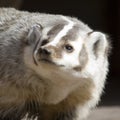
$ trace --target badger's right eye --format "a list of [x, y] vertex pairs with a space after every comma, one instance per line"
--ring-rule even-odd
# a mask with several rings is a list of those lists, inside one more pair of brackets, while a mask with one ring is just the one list
[[65, 50], [70, 53], [73, 52], [74, 49], [73, 48], [70, 44], [66, 44], [64, 47]]

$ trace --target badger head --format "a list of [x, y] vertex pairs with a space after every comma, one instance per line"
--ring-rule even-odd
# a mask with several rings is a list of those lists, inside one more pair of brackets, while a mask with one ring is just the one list
[[[58, 96], [60, 95], [60, 97], [54, 97], [49, 93], [50, 97], [51, 100], [48, 100], [54, 102], [53, 98], [55, 98], [55, 101], [58, 102], [63, 99], [72, 91], [76, 88], [82, 86], [81, 89], [84, 86], [88, 86], [88, 88], [91, 88], [91, 83], [95, 85], [98, 90], [96, 91], [99, 92], [98, 97], [101, 92], [104, 85], [104, 83], [106, 76], [108, 68], [107, 56], [109, 45], [105, 34], [98, 32], [94, 31], [80, 21], [76, 19], [68, 17], [65, 17], [61, 16], [61, 21], [57, 21], [50, 24], [46, 27], [40, 25], [36, 25], [31, 28], [27, 38], [28, 42], [32, 49], [31, 50], [31, 56], [33, 57], [27, 57], [26, 63], [39, 75], [44, 78], [44, 82], [46, 80], [49, 85], [51, 81], [52, 87], [49, 91], [52, 90], [51, 94]], [[86, 80], [83, 79], [88, 79]], [[57, 93], [56, 91], [57, 88]]]
[[33, 28], [29, 33], [29, 42], [32, 41], [36, 41], [33, 52], [33, 56], [34, 62], [36, 65], [44, 63], [48, 65], [48, 64], [55, 65], [64, 69], [64, 68], [67, 69], [82, 70], [87, 64], [90, 60], [90, 59], [97, 60], [101, 58], [102, 57], [103, 59], [108, 56], [107, 55], [108, 47], [108, 43], [105, 34], [104, 34], [100, 32], [95, 32], [87, 26], [79, 21], [72, 19], [73, 18], [62, 17], [62, 21], [60, 24], [59, 22], [51, 25], [51, 26], [44, 28], [38, 26], [38, 25], [33, 27]]

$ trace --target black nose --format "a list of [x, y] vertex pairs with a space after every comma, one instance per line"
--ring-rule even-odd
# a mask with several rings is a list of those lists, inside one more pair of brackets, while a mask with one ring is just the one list
[[39, 51], [40, 54], [45, 55], [50, 55], [52, 53], [50, 51], [45, 48], [40, 48]]

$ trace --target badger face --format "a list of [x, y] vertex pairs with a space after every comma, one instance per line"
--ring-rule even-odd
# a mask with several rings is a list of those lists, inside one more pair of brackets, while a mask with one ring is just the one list
[[[39, 63], [53, 64], [66, 69], [66, 68], [71, 69], [75, 68], [79, 68], [85, 65], [87, 61], [87, 55], [85, 47], [85, 40], [88, 35], [89, 32], [91, 31], [93, 31], [88, 29], [87, 31], [83, 30], [82, 32], [80, 24], [73, 22], [75, 21], [70, 20], [67, 18], [63, 17], [64, 22], [62, 24], [58, 23], [59, 24], [55, 25], [50, 29], [48, 31], [43, 29], [43, 36], [41, 38], [40, 43], [40, 45], [38, 41], [38, 44], [36, 46], [34, 53], [35, 60]], [[44, 31], [47, 31], [46, 34]], [[43, 37], [45, 36], [46, 38]]]
[[36, 62], [36, 63], [40, 64], [42, 63], [56, 65], [63, 68], [74, 69], [78, 69], [80, 70], [86, 66], [87, 62], [92, 61], [99, 59], [100, 60], [101, 58], [104, 59], [106, 51], [106, 49], [108, 45], [106, 38], [106, 37], [103, 33], [99, 32], [93, 32], [90, 28], [85, 25], [75, 21], [73, 21], [70, 19], [66, 17], [62, 17], [63, 21], [63, 23], [58, 23], [54, 25], [48, 30], [47, 31], [44, 27], [41, 33], [42, 34], [39, 41], [36, 46], [34, 50], [34, 58]]
[[75, 67], [80, 65], [79, 59], [79, 55], [82, 48], [83, 42], [81, 38], [80, 38], [76, 40], [67, 40], [66, 38], [66, 40], [63, 38], [62, 37], [59, 41], [55, 41], [55, 38], [54, 40], [50, 42], [45, 45], [41, 46], [41, 47], [38, 52], [40, 53], [38, 53], [39, 55], [39, 59], [42, 63], [43, 60], [43, 62], [54, 63], [54, 64], [62, 67], [71, 68]]

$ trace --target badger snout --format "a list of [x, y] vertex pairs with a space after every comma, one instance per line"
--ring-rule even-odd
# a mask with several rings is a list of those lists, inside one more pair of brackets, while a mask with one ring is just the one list
[[52, 62], [52, 58], [51, 57], [54, 51], [54, 50], [51, 49], [51, 48], [43, 46], [41, 46], [38, 51], [39, 61], [45, 61]]
[[51, 52], [49, 49], [45, 48], [40, 48], [39, 50], [39, 54], [44, 56], [48, 56], [52, 53]]

